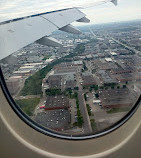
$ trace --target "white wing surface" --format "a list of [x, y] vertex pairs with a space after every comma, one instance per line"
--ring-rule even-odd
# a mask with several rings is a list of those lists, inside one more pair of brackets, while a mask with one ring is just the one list
[[38, 40], [42, 38], [43, 37], [51, 35], [52, 33], [53, 32], [59, 29], [63, 31], [74, 33], [78, 33], [81, 32], [70, 25], [69, 24], [75, 21], [83, 19], [82, 20], [82, 22], [88, 22], [89, 20], [85, 18], [85, 14], [76, 8], [69, 8], [71, 9], [67, 9], [50, 12], [30, 16], [22, 18], [12, 20], [0, 23], [0, 59], [1, 59], [22, 48], [33, 42]]
[[[40, 43], [44, 43], [46, 45], [53, 46], [58, 46], [61, 44], [55, 40], [49, 37], [52, 33], [53, 32], [57, 30], [60, 30], [71, 33], [80, 34], [80, 31], [71, 25], [70, 24], [75, 21], [88, 23], [90, 20], [85, 17], [86, 15], [77, 8], [70, 8], [66, 9], [49, 12], [43, 13], [15, 19], [3, 22], [0, 23], [0, 60], [4, 58], [18, 50], [36, 41]], [[111, 2], [117, 5], [117, 0], [102, 0], [103, 3], [107, 2]]]

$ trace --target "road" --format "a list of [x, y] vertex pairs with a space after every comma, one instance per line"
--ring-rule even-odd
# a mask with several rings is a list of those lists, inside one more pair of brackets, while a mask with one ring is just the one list
[[20, 80], [20, 85], [18, 90], [16, 94], [12, 96], [14, 97], [12, 98], [20, 96], [20, 93], [24, 86], [25, 80], [28, 78], [24, 78]]
[[112, 38], [110, 39], [117, 43], [123, 46], [129, 50], [133, 51], [134, 53], [140, 55], [140, 52], [134, 48], [131, 47], [123, 43], [118, 40], [114, 39], [116, 38]]
[[[79, 82], [79, 89], [78, 93], [79, 105], [80, 111], [82, 115], [84, 121], [83, 126], [84, 134], [91, 134], [92, 132], [91, 124], [90, 121], [86, 106], [83, 95], [83, 91], [82, 86]], [[79, 81], [81, 79], [78, 79], [78, 80]], [[79, 78], [80, 78], [80, 76], [78, 76]]]
[[73, 125], [74, 124], [76, 120], [75, 121], [75, 116], [77, 113], [76, 104], [76, 100], [74, 99], [70, 99], [70, 103], [71, 107], [70, 106], [71, 116], [71, 124]]
[[92, 130], [90, 122], [88, 113], [86, 107], [83, 96], [83, 92], [81, 91], [79, 91], [78, 94], [79, 103], [80, 107], [79, 106], [82, 115], [83, 117], [84, 123], [83, 124], [84, 134], [91, 134], [92, 132]]

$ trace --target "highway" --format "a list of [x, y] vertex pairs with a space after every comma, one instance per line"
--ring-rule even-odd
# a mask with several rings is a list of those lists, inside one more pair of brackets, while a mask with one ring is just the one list
[[140, 52], [134, 48], [131, 47], [121, 42], [120, 41], [115, 39], [116, 38], [112, 38], [110, 39], [117, 43], [123, 46], [129, 50], [135, 53], [136, 54], [140, 55]]

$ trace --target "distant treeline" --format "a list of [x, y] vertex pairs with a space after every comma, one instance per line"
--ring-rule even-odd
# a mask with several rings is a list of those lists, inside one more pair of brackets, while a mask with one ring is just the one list
[[121, 31], [126, 32], [133, 31], [138, 29], [138, 27], [126, 27], [124, 28], [117, 28], [114, 30], [119, 31], [120, 31], [123, 32]]
[[79, 44], [78, 44], [74, 50], [74, 54], [75, 52], [79, 54], [80, 54], [84, 52], [85, 50], [85, 44], [83, 43]]

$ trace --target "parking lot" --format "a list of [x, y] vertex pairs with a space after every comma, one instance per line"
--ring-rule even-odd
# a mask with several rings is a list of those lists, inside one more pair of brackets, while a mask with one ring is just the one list
[[71, 125], [73, 126], [74, 123], [77, 122], [77, 114], [76, 101], [75, 99], [70, 99], [70, 103], [71, 107], [70, 106], [71, 116]]
[[122, 118], [128, 113], [126, 112], [121, 112], [108, 114], [101, 106], [98, 105], [100, 104], [95, 104], [94, 105], [93, 100], [96, 100], [95, 96], [94, 98], [94, 93], [89, 93], [87, 94], [88, 96], [87, 100], [88, 99], [86, 102], [86, 104], [89, 104], [91, 108], [92, 116], [90, 116], [90, 119], [94, 119], [96, 124], [96, 131], [100, 131], [105, 129], [109, 127], [114, 124]]
[[68, 110], [62, 109], [61, 110], [57, 110], [45, 111], [38, 113], [37, 114], [33, 119], [38, 123], [43, 126], [47, 128], [48, 128], [59, 131], [66, 129], [67, 129], [70, 122], [70, 114]]

